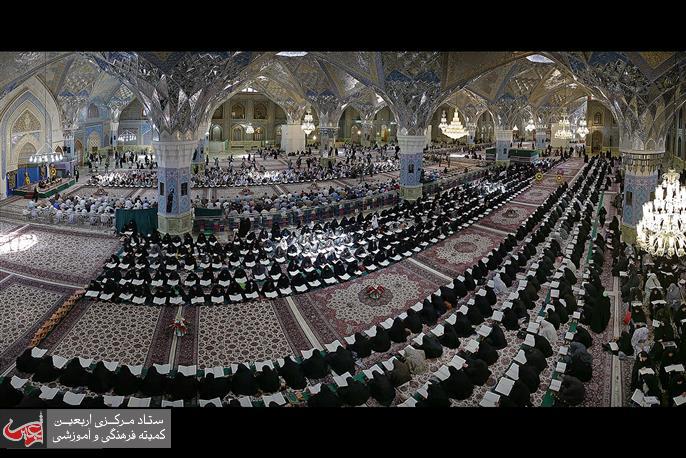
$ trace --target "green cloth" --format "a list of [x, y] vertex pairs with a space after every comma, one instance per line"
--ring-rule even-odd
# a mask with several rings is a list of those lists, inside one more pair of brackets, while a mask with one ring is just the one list
[[197, 220], [197, 218], [222, 217], [222, 209], [212, 209], [206, 208], [196, 207], [194, 211], [194, 215]]
[[158, 208], [148, 208], [150, 209], [129, 210], [121, 209], [117, 209], [115, 215], [115, 226], [118, 233], [123, 232], [125, 225], [131, 220], [135, 221], [139, 234], [147, 234], [156, 231], [158, 226], [157, 214]]

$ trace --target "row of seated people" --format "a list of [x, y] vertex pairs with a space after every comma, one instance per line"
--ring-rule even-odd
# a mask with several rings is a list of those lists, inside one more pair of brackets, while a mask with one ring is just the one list
[[[408, 327], [417, 330], [417, 325], [421, 326], [421, 320], [430, 323], [435, 323], [436, 316], [432, 312], [428, 302], [425, 300], [425, 307], [422, 311], [422, 315], [416, 314], [411, 309], [405, 320], [396, 319], [387, 334], [384, 328], [377, 326], [377, 333], [371, 341], [372, 348], [376, 351], [384, 351], [390, 344], [386, 336], [390, 336], [393, 341], [403, 341], [405, 340]], [[479, 281], [483, 281], [481, 273], [487, 270], [487, 265], [494, 265], [494, 259], [501, 259], [512, 247], [515, 242], [515, 238], [511, 236], [496, 250], [490, 255], [485, 264], [482, 260], [465, 274], [466, 277], [461, 277], [455, 280], [455, 286], [450, 289], [444, 290], [445, 298], [443, 298], [444, 310], [455, 305], [457, 301], [457, 295], [461, 295], [466, 294], [465, 287], [475, 288], [476, 284], [470, 273], [475, 271], [475, 275]], [[354, 349], [357, 355], [364, 356], [370, 351], [369, 346], [369, 341], [358, 335], [358, 338], [350, 348]], [[331, 366], [335, 368], [336, 372], [340, 374], [354, 370], [354, 364], [338, 364], [332, 362]], [[483, 322], [483, 318], [471, 312], [469, 315], [475, 323]], [[336, 354], [343, 354], [339, 361], [346, 361], [344, 349], [340, 348], [336, 350]], [[490, 302], [494, 297], [493, 293], [489, 285], [487, 294], [483, 297], [488, 297]], [[506, 269], [501, 274], [502, 278], [497, 278], [501, 282], [503, 277], [508, 283], [512, 281], [507, 278]], [[535, 217], [525, 224], [527, 230], [531, 228]], [[431, 300], [437, 304], [437, 309], [440, 309], [440, 301], [434, 296]], [[448, 331], [442, 339], [444, 341], [449, 340], [452, 334]], [[77, 362], [70, 362], [72, 370], [78, 370]], [[519, 228], [518, 235], [521, 239], [525, 233], [523, 229]], [[42, 375], [36, 378], [43, 380], [49, 379], [50, 375], [46, 376]], [[479, 299], [479, 306], [485, 311], [483, 300]], [[512, 269], [514, 265], [507, 268], [511, 275], [515, 275]], [[463, 321], [456, 321], [455, 325], [459, 328]], [[18, 361], [18, 367], [22, 367], [26, 368], [26, 366]], [[486, 345], [481, 351], [488, 353]], [[471, 334], [474, 327], [470, 327], [468, 333]], [[151, 373], [153, 378], [155, 371], [152, 367]], [[477, 369], [481, 364], [475, 363], [474, 365]], [[327, 396], [327, 390], [323, 390], [323, 395]], [[22, 357], [29, 358], [29, 355], [25, 353]], [[316, 359], [318, 355], [311, 356]], [[46, 361], [45, 366], [50, 367]], [[380, 377], [375, 374], [374, 378]], [[337, 359], [332, 356], [333, 361]], [[460, 332], [465, 332], [466, 328]], [[124, 370], [124, 375], [128, 371]]]
[[[224, 245], [201, 234], [195, 243], [189, 233], [183, 239], [165, 236], [159, 241], [159, 235], [141, 238], [136, 235], [126, 238], [121, 260], [115, 255], [105, 266], [106, 270], [89, 285], [86, 296], [106, 300], [120, 300], [138, 303], [152, 302], [169, 304], [192, 303], [218, 304], [254, 299], [260, 295], [270, 298], [304, 292], [314, 288], [347, 280], [389, 265], [447, 237], [523, 189], [533, 169], [514, 167], [520, 172], [513, 172], [500, 188], [491, 186], [491, 192], [483, 197], [479, 196], [480, 189], [475, 187], [459, 187], [443, 193], [440, 198], [400, 204], [379, 214], [368, 215], [366, 219], [361, 214], [353, 224], [348, 220], [307, 227], [293, 233], [287, 230], [280, 233], [275, 225], [270, 236], [264, 229], [259, 235], [242, 228], [232, 242]], [[290, 261], [285, 271], [282, 267], [286, 260]], [[157, 288], [153, 293], [148, 285]]]
[[[681, 294], [685, 283], [680, 280], [686, 272], [684, 260], [667, 257], [653, 257], [645, 251], [617, 241], [613, 247], [615, 273], [619, 274], [624, 302], [624, 314], [623, 330], [619, 338], [605, 346], [606, 350], [623, 358], [634, 357], [629, 388], [630, 405], [645, 407], [670, 407], [686, 405], [686, 379], [684, 369], [686, 362], [686, 295]], [[618, 230], [619, 223], [614, 221], [610, 224]]]
[[[443, 312], [457, 304], [458, 297], [466, 296], [468, 288], [473, 290], [478, 282], [482, 282], [489, 266], [494, 267], [516, 243], [516, 236], [510, 236], [490, 255], [488, 261], [481, 260], [463, 276], [455, 280], [454, 287], [443, 290], [444, 296], [440, 299], [434, 295], [431, 300], [438, 305], [435, 311], [426, 300], [421, 315], [409, 309], [406, 319], [396, 318], [389, 330], [377, 325], [374, 339], [368, 339], [357, 333], [355, 343], [349, 347], [361, 358], [368, 356], [372, 350], [380, 352], [387, 351], [392, 342], [405, 342], [408, 332], [416, 332], [421, 329], [423, 323], [435, 324], [438, 311]], [[57, 378], [66, 386], [86, 385], [94, 392], [103, 392], [109, 387], [116, 394], [131, 394], [138, 390], [144, 394], [160, 393], [145, 386], [160, 378], [154, 366], [149, 370], [144, 379], [132, 382], [132, 375], [127, 366], [121, 366], [116, 375], [101, 362], [90, 372], [83, 368], [79, 359], [75, 358], [67, 364], [62, 373], [54, 367], [50, 357], [37, 358], [28, 350], [16, 361], [19, 372], [34, 373], [34, 381], [45, 383]], [[302, 388], [305, 376], [315, 378], [327, 376], [330, 367], [338, 374], [354, 372], [355, 366], [349, 349], [340, 347], [325, 358], [323, 366], [320, 352], [314, 352], [303, 364], [302, 376], [293, 376], [287, 368], [296, 362], [286, 359], [283, 367], [279, 369], [288, 385], [294, 388]], [[479, 296], [479, 304], [469, 316], [472, 322], [461, 319], [455, 323], [456, 331], [445, 333], [442, 340], [449, 345], [459, 344], [458, 331], [462, 336], [473, 333], [473, 326], [484, 321], [479, 312], [485, 311], [495, 297], [489, 285], [485, 297]], [[240, 375], [236, 380], [235, 394], [253, 394], [257, 378], [245, 388]], [[224, 393], [222, 388], [233, 387], [233, 377], [208, 384], [219, 386], [219, 394]], [[185, 380], [182, 375], [176, 382], [170, 382], [170, 394], [175, 397], [179, 388], [174, 388], [177, 384], [185, 385]], [[506, 272], [514, 276], [514, 265], [509, 265], [498, 280], [512, 283]], [[534, 217], [518, 231], [519, 239], [523, 238], [526, 229], [532, 228]], [[474, 359], [474, 371], [478, 372], [484, 366]], [[101, 381], [108, 375], [115, 378], [109, 385]], [[403, 365], [401, 361], [396, 363], [398, 371], [403, 372]], [[387, 399], [380, 395], [380, 402], [386, 403]], [[264, 384], [258, 384], [263, 391], [267, 391]], [[272, 375], [267, 367], [267, 374], [260, 379]], [[326, 396], [328, 390], [323, 390], [320, 395]], [[239, 367], [237, 374], [246, 370]], [[216, 393], [199, 393], [208, 396]], [[489, 352], [484, 345], [482, 352]], [[453, 336], [453, 344], [448, 343]]]
[[[538, 389], [540, 383], [539, 374], [546, 366], [545, 359], [537, 367], [534, 362], [539, 358], [528, 354], [537, 350], [546, 358], [553, 354], [550, 344], [555, 342], [560, 323], [568, 320], [571, 313], [563, 304], [567, 301], [563, 300], [546, 307], [538, 332], [532, 339], [531, 344], [522, 346], [525, 364], [517, 366], [518, 378], [512, 382], [511, 389], [507, 395], [498, 395], [497, 405], [504, 406], [512, 405], [521, 406], [530, 405], [530, 394]], [[526, 297], [538, 292], [534, 284], [540, 288], [539, 278], [542, 283], [552, 271], [541, 270], [540, 261], [535, 277], [529, 277], [526, 287], [522, 285], [514, 297], [513, 306], [506, 308], [501, 321], [509, 331], [518, 329], [518, 322], [513, 317], [508, 319], [509, 311], [519, 307], [520, 297]], [[571, 404], [580, 402], [579, 395], [582, 400], [584, 395], [583, 386], [578, 378], [574, 366], [570, 363], [570, 369], [558, 391], [559, 399], [569, 400]], [[434, 379], [426, 387], [426, 399], [421, 401], [416, 405], [445, 405], [447, 397], [452, 397], [449, 390], [444, 390], [445, 381]], [[556, 276], [561, 287], [562, 295], [557, 297], [570, 297], [571, 287], [576, 281], [574, 274], [567, 266]], [[543, 249], [542, 261], [548, 268], [552, 267], [552, 256], [560, 254], [558, 246], [554, 237], [550, 243], [550, 248]], [[583, 348], [589, 345], [590, 335], [581, 327], [579, 332], [575, 335], [573, 345]], [[532, 241], [550, 231], [550, 226], [543, 225], [536, 233]], [[558, 207], [556, 212], [552, 212], [550, 222], [560, 216], [563, 207]], [[489, 338], [493, 331], [489, 329]], [[450, 367], [451, 374], [454, 368]]]

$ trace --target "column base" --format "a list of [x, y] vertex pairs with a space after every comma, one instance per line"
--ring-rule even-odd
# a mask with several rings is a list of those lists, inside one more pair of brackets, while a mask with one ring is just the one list
[[422, 197], [423, 193], [423, 185], [417, 186], [401, 186], [399, 194], [402, 199], [406, 200], [413, 201], [420, 197]]
[[626, 243], [630, 245], [636, 243], [637, 233], [636, 228], [622, 223], [621, 228], [621, 234], [622, 240]]
[[192, 232], [193, 226], [193, 216], [192, 211], [183, 215], [175, 216], [169, 216], [158, 214], [158, 231], [162, 234], [168, 234], [172, 236], [177, 235], [182, 235], [188, 232]]

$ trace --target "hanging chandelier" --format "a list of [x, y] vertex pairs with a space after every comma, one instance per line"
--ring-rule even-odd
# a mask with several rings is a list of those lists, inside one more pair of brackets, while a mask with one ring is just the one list
[[51, 147], [49, 144], [45, 143], [38, 151], [30, 156], [28, 160], [29, 163], [36, 164], [52, 163], [62, 161], [63, 157], [63, 153], [58, 153], [51, 151]]
[[535, 125], [532, 117], [530, 119], [528, 122], [528, 123], [525, 128], [526, 132], [531, 132], [535, 130]]
[[654, 256], [672, 256], [677, 255], [681, 257], [686, 255], [686, 187], [680, 186], [678, 173], [671, 169], [663, 175], [663, 182], [655, 189], [655, 200], [643, 204], [643, 216], [637, 227], [637, 241], [640, 246]]
[[579, 121], [579, 126], [576, 132], [582, 138], [589, 134], [589, 130], [587, 127], [587, 122], [585, 118], [581, 118]]
[[516, 124], [515, 124], [512, 129], [513, 132], [517, 132], [519, 130]]
[[309, 108], [307, 110], [307, 114], [305, 115], [304, 120], [301, 126], [302, 130], [304, 131], [307, 136], [317, 128], [313, 122], [313, 117]]
[[443, 128], [443, 133], [450, 138], [455, 140], [468, 135], [468, 131], [464, 128], [459, 119], [459, 116], [457, 110], [455, 110], [453, 118], [450, 124], [444, 129]]
[[566, 110], [563, 110], [561, 120], [558, 122], [559, 128], [555, 133], [555, 138], [563, 140], [568, 140], [572, 139], [574, 135], [570, 129], [571, 124], [567, 116]]
[[246, 129], [245, 127], [245, 132], [248, 134], [253, 134], [255, 130], [251, 123], [247, 124]]
[[439, 128], [443, 133], [445, 130], [448, 126], [446, 115], [446, 111], [444, 110], [443, 109], [440, 122], [438, 125]]

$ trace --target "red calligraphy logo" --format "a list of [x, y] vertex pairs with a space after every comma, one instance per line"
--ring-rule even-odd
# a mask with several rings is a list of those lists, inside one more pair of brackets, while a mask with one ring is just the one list
[[29, 447], [35, 443], [43, 443], [43, 424], [42, 411], [39, 415], [39, 420], [27, 423], [16, 429], [11, 429], [11, 427], [13, 420], [9, 418], [9, 422], [3, 427], [3, 436], [8, 440], [16, 442], [23, 440], [25, 447]]

